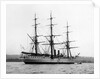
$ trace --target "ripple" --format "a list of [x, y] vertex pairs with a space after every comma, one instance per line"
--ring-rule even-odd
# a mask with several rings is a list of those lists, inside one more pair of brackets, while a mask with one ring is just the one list
[[35, 64], [31, 65], [24, 64], [21, 62], [7, 62], [6, 67], [6, 73], [9, 74], [13, 74], [11, 73], [18, 74], [94, 74], [94, 64], [92, 63], [85, 63], [78, 65], [74, 64], [72, 65], [62, 64], [52, 65], [54, 64], [46, 65], [47, 64], [43, 65], [36, 65], [38, 64], [33, 65]]

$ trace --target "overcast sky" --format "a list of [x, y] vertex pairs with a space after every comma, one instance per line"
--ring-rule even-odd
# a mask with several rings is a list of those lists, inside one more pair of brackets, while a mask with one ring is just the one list
[[[59, 42], [64, 41], [65, 41], [65, 37], [66, 38], [64, 33], [66, 30], [67, 20], [68, 22], [68, 23], [71, 27], [70, 26], [69, 30], [72, 31], [70, 35], [70, 40], [76, 40], [76, 42], [71, 44], [73, 46], [78, 46], [79, 48], [72, 50], [72, 54], [77, 54], [79, 51], [81, 56], [94, 56], [94, 47], [93, 43], [94, 39], [93, 34], [93, 5], [91, 4], [62, 4], [64, 5], [60, 4], [8, 4], [6, 7], [6, 18], [7, 26], [6, 30], [7, 44], [7, 54], [19, 54], [21, 53], [21, 49], [20, 44], [24, 46], [27, 50], [28, 44], [31, 40], [28, 38], [27, 33], [31, 35], [34, 33], [34, 27], [31, 25], [34, 25], [34, 14], [36, 13], [38, 18], [39, 18], [37, 22], [41, 24], [38, 27], [38, 34], [41, 35], [49, 35], [49, 30], [50, 32], [49, 26], [45, 26], [51, 24], [48, 22], [50, 21], [46, 19], [49, 18], [50, 14], [50, 11], [52, 11], [52, 15], [56, 18], [53, 21], [53, 23], [58, 24], [54, 26], [53, 29], [54, 34], [59, 34], [63, 36], [57, 37]], [[42, 36], [39, 40], [40, 41], [44, 39]]]

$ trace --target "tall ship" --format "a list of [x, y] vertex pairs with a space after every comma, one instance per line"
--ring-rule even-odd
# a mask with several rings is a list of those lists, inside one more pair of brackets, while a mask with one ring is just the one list
[[[56, 24], [53, 24], [53, 20], [54, 18], [52, 17], [52, 13], [50, 13], [50, 19], [49, 17], [50, 23], [50, 35], [47, 36], [39, 35], [37, 33], [37, 27], [39, 23], [37, 23], [37, 19], [38, 19], [35, 13], [34, 22], [34, 37], [32, 37], [28, 34], [27, 34], [29, 38], [30, 38], [32, 43], [30, 44], [32, 44], [31, 51], [29, 52], [22, 51], [21, 53], [21, 57], [24, 63], [27, 64], [73, 64], [77, 62], [73, 61], [77, 58], [80, 53], [79, 52], [76, 56], [72, 56], [71, 51], [72, 48], [78, 48], [76, 47], [70, 47], [70, 42], [74, 42], [72, 41], [70, 41], [69, 38], [69, 29], [68, 29], [69, 27], [67, 22], [66, 31], [66, 40], [65, 42], [55, 43], [54, 41], [54, 37], [59, 36], [61, 35], [54, 35], [53, 32], [53, 26]], [[47, 44], [42, 41], [42, 45], [44, 46], [48, 46], [49, 44], [50, 48], [50, 52], [44, 49], [43, 48], [44, 53], [37, 52], [39, 51], [39, 46], [41, 42], [38, 41], [38, 38], [41, 36], [43, 36], [48, 42]], [[55, 45], [59, 45], [59, 46], [63, 44], [64, 46], [64, 48], [60, 47], [62, 48], [59, 48], [59, 50], [56, 50]], [[65, 53], [68, 55], [63, 54], [60, 52], [61, 50], [65, 50], [67, 51], [63, 53]]]

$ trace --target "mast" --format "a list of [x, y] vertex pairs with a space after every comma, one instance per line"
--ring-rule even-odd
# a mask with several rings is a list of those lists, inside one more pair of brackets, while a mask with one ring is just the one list
[[67, 53], [67, 57], [70, 58], [72, 58], [71, 50], [69, 49], [76, 48], [78, 47], [70, 47], [70, 42], [76, 42], [74, 41], [69, 41], [69, 32], [70, 34], [69, 30], [68, 21], [67, 24], [67, 28], [66, 26], [67, 30], [66, 36], [68, 36], [66, 38], [67, 40], [65, 44], [66, 44]]
[[[67, 36], [66, 34], [67, 38], [67, 42], [66, 40], [67, 45], [66, 43], [67, 52], [67, 56], [69, 59], [69, 53], [70, 49], [69, 44], [69, 33], [68, 29], [69, 25], [68, 27], [68, 21], [67, 24], [67, 34], [66, 32]], [[71, 52], [70, 51], [70, 53], [71, 53]]]
[[38, 42], [38, 41], [37, 37], [44, 36], [42, 35], [37, 35], [37, 25], [41, 24], [39, 23], [37, 23], [37, 19], [39, 19], [35, 16], [37, 15], [35, 13], [34, 21], [34, 25], [32, 26], [36, 26], [34, 28], [34, 33], [35, 31], [34, 35], [35, 34], [33, 39], [29, 34], [27, 34], [34, 44], [32, 48], [32, 51], [35, 45], [35, 52], [37, 56], [39, 48], [38, 46], [40, 42], [41, 43], [45, 41]]
[[53, 59], [54, 46], [53, 35], [53, 28], [52, 30], [53, 26], [52, 21], [53, 20], [52, 13], [50, 13], [50, 33], [51, 31], [50, 36], [50, 41], [51, 53], [51, 59]]
[[37, 21], [38, 18], [37, 18], [35, 13], [35, 18], [34, 19], [35, 23], [34, 27], [35, 25], [35, 41], [34, 42], [35, 46], [35, 50], [36, 56], [38, 52], [37, 51], [38, 45], [37, 32], [37, 24], [38, 26]]
[[[50, 15], [50, 19], [49, 17], [50, 23], [49, 27], [50, 25], [50, 35], [49, 36], [45, 36], [46, 38], [49, 42], [49, 44], [41, 44], [44, 45], [50, 45], [51, 53], [51, 59], [55, 58], [54, 57], [54, 52], [56, 52], [55, 48], [54, 50], [54, 45], [58, 45], [63, 43], [54, 43], [54, 39], [53, 38], [57, 36], [62, 36], [60, 35], [54, 35], [53, 32], [53, 26], [57, 24], [53, 24], [52, 19], [53, 21], [52, 13], [51, 11]], [[47, 37], [50, 37], [50, 39], [49, 41]]]

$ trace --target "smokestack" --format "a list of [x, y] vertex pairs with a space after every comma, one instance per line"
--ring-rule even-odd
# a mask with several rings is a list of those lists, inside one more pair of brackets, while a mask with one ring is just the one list
[[58, 50], [58, 57], [60, 54], [60, 50]]
[[56, 50], [54, 48], [54, 56], [56, 56]]

